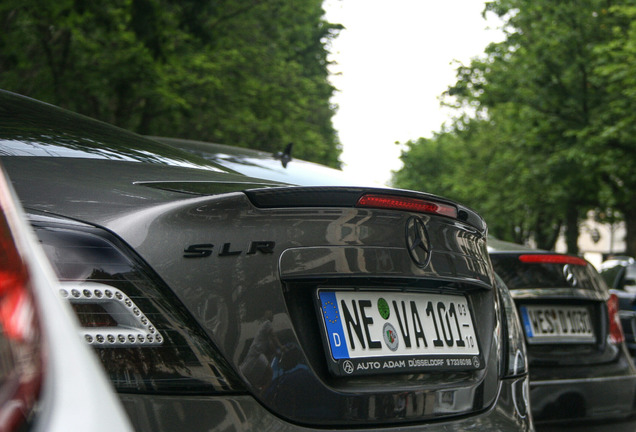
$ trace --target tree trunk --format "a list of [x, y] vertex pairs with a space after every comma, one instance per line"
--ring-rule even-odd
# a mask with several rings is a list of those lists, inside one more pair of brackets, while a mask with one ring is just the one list
[[630, 256], [635, 257], [636, 255], [636, 198], [632, 198], [630, 201], [630, 207], [623, 210], [625, 221], [626, 232], [625, 241], [625, 253]]
[[578, 245], [579, 229], [579, 220], [578, 207], [571, 205], [567, 208], [566, 214], [565, 231], [565, 238], [567, 249], [568, 254], [578, 255], [579, 251]]
[[143, 101], [143, 108], [140, 121], [136, 128], [132, 129], [136, 132], [143, 135], [147, 135], [151, 133], [151, 123], [153, 119], [153, 113], [152, 104], [150, 98], [145, 98]]
[[546, 214], [539, 213], [535, 222], [534, 235], [536, 247], [540, 249], [550, 250], [554, 250], [557, 241], [561, 230], [562, 223], [559, 221], [555, 221], [544, 215]]

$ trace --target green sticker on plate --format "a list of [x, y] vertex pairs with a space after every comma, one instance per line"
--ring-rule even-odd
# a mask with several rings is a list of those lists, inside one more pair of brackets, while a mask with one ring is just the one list
[[384, 298], [379, 298], [377, 303], [378, 309], [379, 312], [382, 318], [386, 320], [388, 319], [390, 315], [390, 311], [389, 306], [387, 302]]

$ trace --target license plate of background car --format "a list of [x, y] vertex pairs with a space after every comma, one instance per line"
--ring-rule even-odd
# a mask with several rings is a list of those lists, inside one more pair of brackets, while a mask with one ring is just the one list
[[381, 291], [350, 291], [318, 290], [319, 313], [323, 326], [323, 334], [332, 364], [330, 368], [336, 375], [355, 375], [421, 371], [426, 370], [473, 370], [482, 368], [483, 364], [470, 308], [465, 296], [424, 293], [412, 293]]
[[585, 307], [581, 306], [549, 305], [535, 306], [520, 306], [521, 315], [528, 342], [529, 343], [594, 343], [596, 339], [589, 310]]

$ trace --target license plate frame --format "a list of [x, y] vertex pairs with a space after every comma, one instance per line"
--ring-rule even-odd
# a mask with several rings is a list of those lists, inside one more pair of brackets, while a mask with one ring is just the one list
[[594, 328], [592, 315], [589, 307], [580, 305], [549, 304], [545, 305], [523, 305], [519, 307], [521, 319], [528, 344], [594, 344], [598, 341]]
[[[321, 334], [330, 372], [338, 376], [373, 375], [392, 373], [412, 373], [428, 371], [472, 371], [485, 368], [471, 304], [465, 295], [407, 291], [345, 289], [341, 288], [317, 288], [315, 300]], [[414, 322], [419, 319], [417, 328]]]

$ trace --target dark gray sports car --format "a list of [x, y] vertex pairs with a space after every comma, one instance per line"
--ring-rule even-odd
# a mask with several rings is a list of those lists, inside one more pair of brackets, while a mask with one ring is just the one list
[[[587, 431], [592, 421], [607, 423], [607, 430], [633, 430], [636, 401], [636, 373], [625, 343], [619, 315], [619, 303], [616, 295], [610, 295], [608, 288], [593, 266], [580, 257], [533, 249], [491, 238], [487, 241], [493, 267], [509, 287], [520, 314], [526, 336], [530, 371], [530, 392], [533, 416], [538, 428], [545, 424], [576, 424]], [[626, 421], [630, 421], [625, 429], [615, 422]]]
[[459, 204], [439, 197], [410, 191], [354, 186], [300, 186], [245, 176], [196, 155], [15, 94], [0, 92], [0, 158], [62, 283], [61, 295], [70, 301], [82, 324], [83, 338], [97, 351], [138, 431], [277, 430], [457, 430], [532, 430], [527, 400], [528, 378], [522, 331], [508, 291], [494, 275], [486, 249], [486, 226], [478, 214]]

